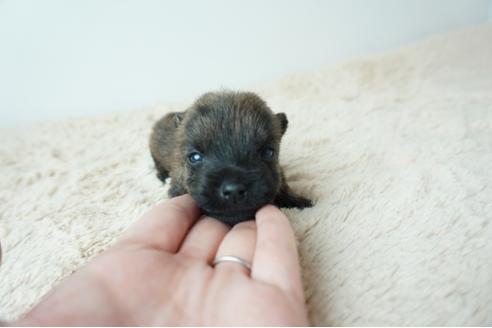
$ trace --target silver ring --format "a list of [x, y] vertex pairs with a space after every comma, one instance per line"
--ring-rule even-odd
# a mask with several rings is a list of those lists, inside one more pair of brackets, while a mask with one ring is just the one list
[[231, 262], [236, 263], [242, 266], [248, 270], [251, 271], [251, 264], [245, 260], [239, 257], [235, 256], [221, 256], [214, 259], [213, 266], [215, 267], [219, 264], [225, 262]]

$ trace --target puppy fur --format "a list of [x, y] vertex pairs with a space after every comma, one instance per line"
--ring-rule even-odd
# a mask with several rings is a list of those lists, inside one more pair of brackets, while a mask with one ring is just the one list
[[256, 211], [265, 204], [272, 203], [280, 207], [293, 208], [303, 208], [313, 206], [311, 201], [292, 192], [286, 181], [278, 160], [281, 139], [287, 128], [288, 120], [284, 113], [274, 114], [263, 100], [253, 92], [208, 92], [197, 99], [193, 105], [183, 112], [168, 113], [155, 124], [150, 139], [150, 151], [156, 167], [158, 178], [164, 182], [170, 176], [171, 182], [168, 196], [173, 197], [188, 193], [194, 198], [204, 213], [232, 225], [242, 221], [253, 219]]

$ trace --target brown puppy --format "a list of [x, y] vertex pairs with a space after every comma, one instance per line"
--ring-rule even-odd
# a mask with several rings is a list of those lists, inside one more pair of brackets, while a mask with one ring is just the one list
[[301, 208], [313, 206], [311, 201], [293, 193], [287, 184], [278, 162], [280, 141], [287, 128], [288, 123], [285, 113], [274, 114], [262, 99], [252, 92], [217, 92], [204, 94], [186, 111], [167, 114], [155, 124], [150, 140], [150, 149], [158, 174], [158, 178], [164, 182], [167, 177], [171, 177], [170, 197], [188, 193], [194, 198], [204, 213], [231, 225], [254, 218], [256, 210], [269, 202], [281, 207], [294, 207]]

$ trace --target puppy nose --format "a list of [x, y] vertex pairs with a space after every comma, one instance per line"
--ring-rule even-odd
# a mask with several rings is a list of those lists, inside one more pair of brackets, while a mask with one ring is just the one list
[[220, 196], [224, 199], [229, 201], [233, 201], [235, 203], [245, 198], [247, 191], [245, 185], [240, 183], [232, 182], [225, 182], [221, 185], [220, 192]]

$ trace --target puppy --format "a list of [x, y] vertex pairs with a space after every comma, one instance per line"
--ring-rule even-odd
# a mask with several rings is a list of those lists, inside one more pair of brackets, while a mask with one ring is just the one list
[[201, 95], [190, 108], [183, 112], [169, 113], [155, 124], [150, 139], [150, 151], [156, 167], [158, 178], [164, 182], [168, 176], [172, 178], [168, 196], [173, 197], [188, 193], [194, 198], [204, 213], [231, 225], [254, 218], [256, 211], [265, 204], [272, 203], [279, 207], [298, 208], [312, 207], [311, 201], [292, 192], [286, 181], [279, 163], [280, 141], [287, 128], [288, 120], [284, 113], [274, 114], [263, 100], [252, 92], [212, 92]]

